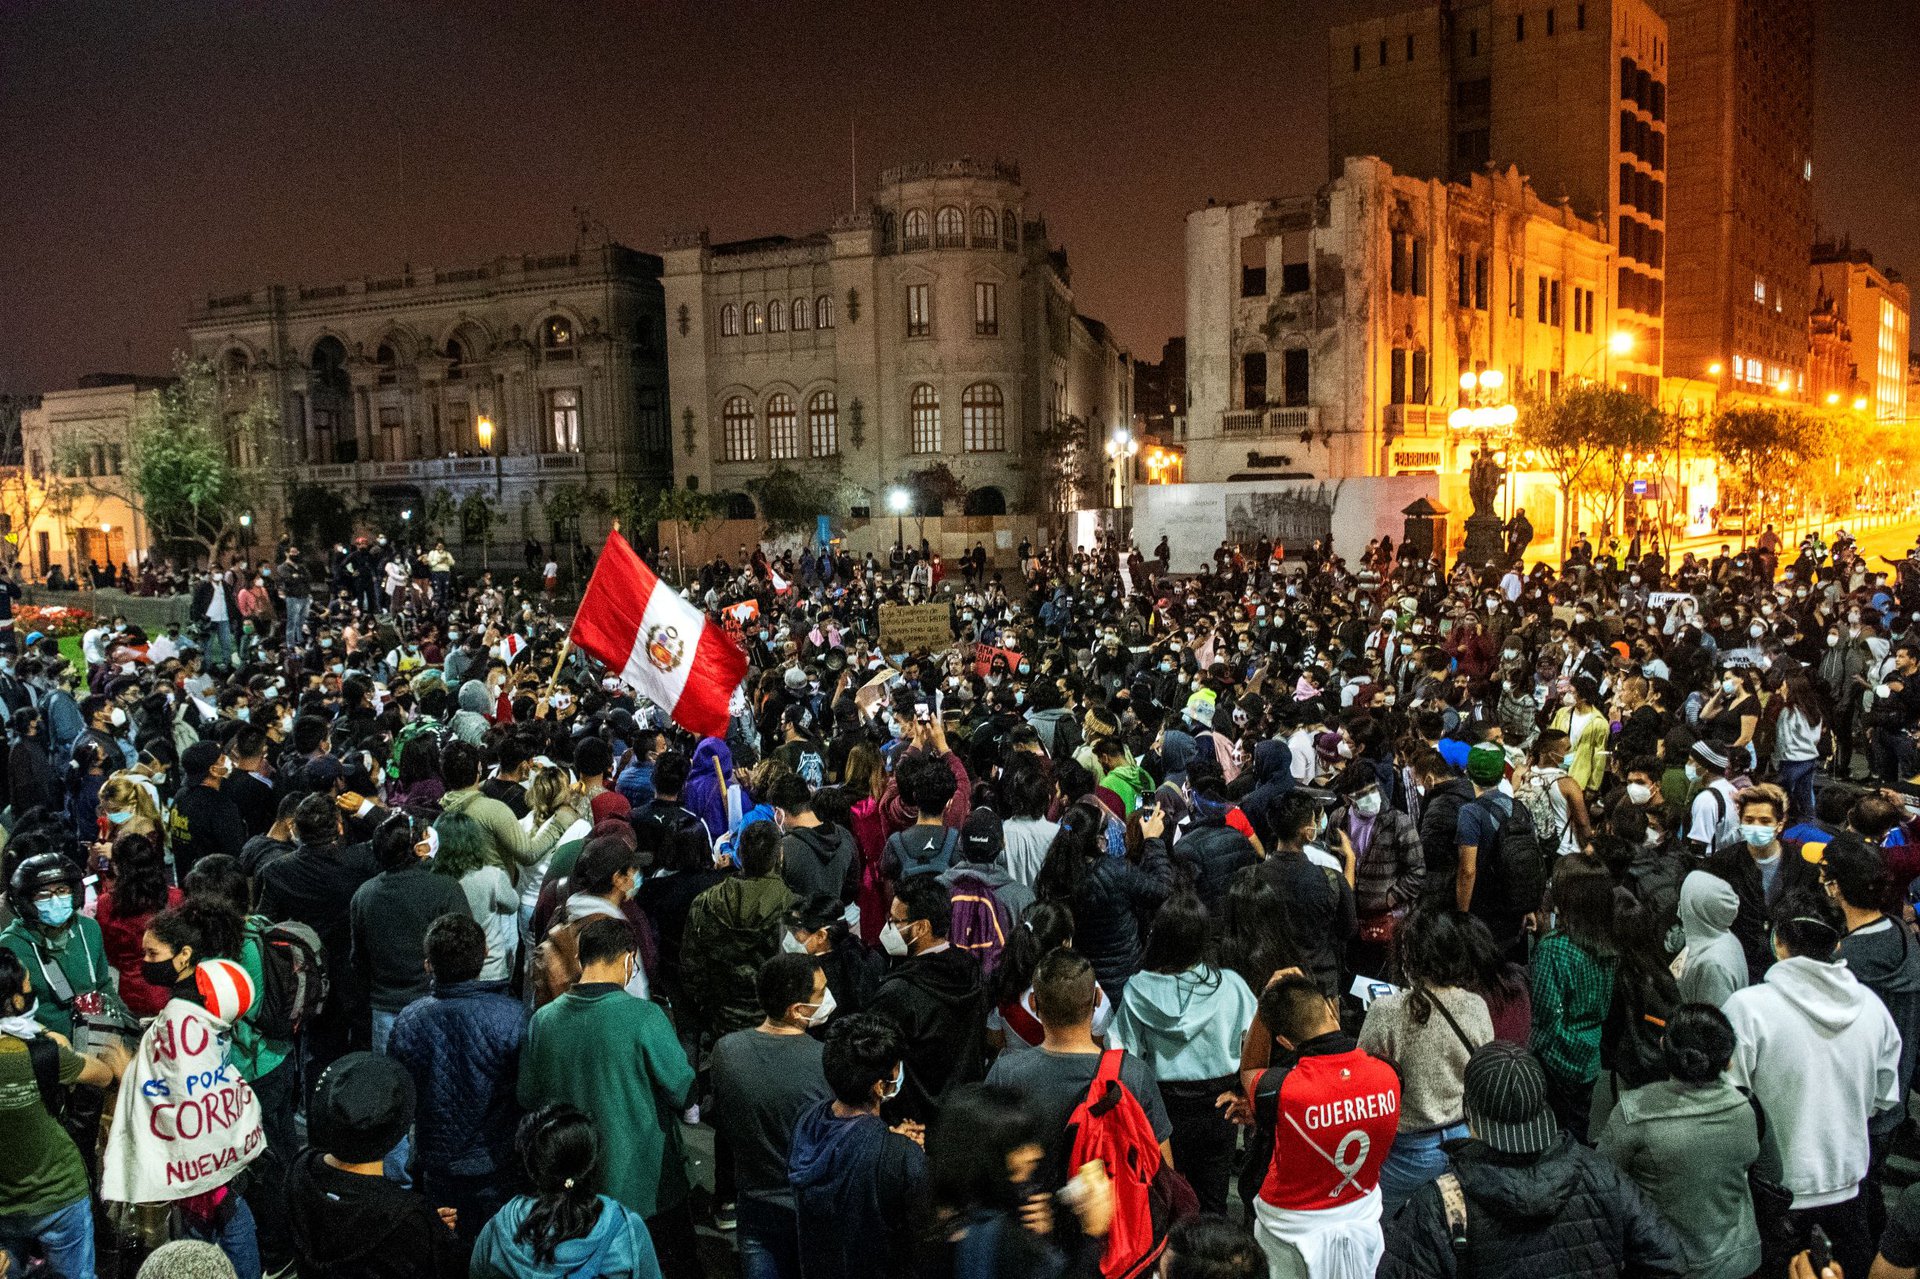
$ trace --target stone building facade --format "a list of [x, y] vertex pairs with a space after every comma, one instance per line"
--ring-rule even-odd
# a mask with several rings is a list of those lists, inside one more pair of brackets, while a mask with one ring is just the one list
[[192, 351], [257, 381], [278, 407], [285, 430], [287, 466], [295, 482], [330, 487], [361, 508], [416, 510], [438, 489], [457, 500], [485, 493], [496, 505], [496, 538], [570, 539], [578, 535], [576, 505], [552, 502], [571, 486], [608, 492], [624, 485], [664, 484], [671, 480], [660, 259], [610, 242], [546, 255], [499, 258], [485, 265], [451, 270], [410, 269], [398, 275], [323, 285], [277, 284], [209, 298], [196, 308], [187, 326]]
[[1799, 399], [1806, 395], [1811, 288], [1806, 268], [1814, 237], [1812, 194], [1813, 7], [1802, 0], [1662, 0], [1671, 33], [1671, 196], [1667, 216], [1673, 257], [1687, 264], [1668, 294], [1668, 376], [1698, 377], [1718, 363], [1721, 394]]
[[1460, 374], [1497, 368], [1505, 377], [1502, 397], [1555, 393], [1571, 379], [1615, 377], [1608, 345], [1614, 253], [1600, 228], [1540, 199], [1518, 173], [1478, 174], [1463, 184], [1401, 176], [1375, 158], [1350, 158], [1341, 177], [1314, 195], [1204, 208], [1187, 216], [1186, 481], [1212, 482], [1463, 473], [1472, 439], [1448, 426], [1448, 415], [1461, 404]]
[[[1875, 266], [1872, 255], [1847, 243], [1815, 245], [1811, 270], [1813, 354], [1818, 362], [1822, 330], [1842, 325], [1847, 348], [1844, 357], [1849, 382], [1841, 396], [1850, 404], [1856, 397], [1867, 400], [1865, 411], [1881, 422], [1902, 422], [1908, 417], [1907, 362], [1910, 345], [1910, 292], [1904, 282]], [[1811, 390], [1817, 404], [1837, 393], [1821, 384], [1837, 380], [1816, 367]]]
[[711, 244], [703, 231], [677, 236], [665, 248], [663, 276], [675, 472], [691, 487], [734, 493], [738, 513], [749, 514], [748, 484], [781, 465], [838, 481], [852, 515], [886, 516], [886, 491], [914, 473], [945, 464], [966, 492], [948, 514], [990, 515], [1068, 509], [1097, 494], [1050, 492], [1042, 449], [1062, 421], [1093, 450], [1132, 416], [1131, 363], [1103, 326], [1077, 314], [1065, 254], [1049, 242], [1044, 221], [1030, 208], [1016, 165], [964, 160], [900, 166], [883, 172], [865, 208], [811, 234]]
[[1475, 174], [1517, 166], [1544, 201], [1567, 201], [1574, 216], [1597, 224], [1616, 249], [1614, 273], [1608, 284], [1614, 326], [1633, 334], [1633, 350], [1615, 361], [1614, 380], [1652, 401], [1660, 399], [1666, 282], [1668, 26], [1649, 0], [1416, 0], [1397, 13], [1334, 27], [1329, 36], [1329, 132], [1331, 173], [1338, 178], [1349, 156], [1378, 155], [1401, 174], [1463, 182]]
[[167, 379], [126, 374], [99, 374], [82, 377], [77, 387], [48, 392], [20, 414], [21, 465], [0, 475], [0, 508], [10, 533], [17, 533], [16, 554], [31, 578], [42, 579], [55, 564], [69, 577], [87, 563], [104, 568], [141, 567], [152, 549], [145, 521], [129, 494], [126, 472], [133, 426], [165, 385]]

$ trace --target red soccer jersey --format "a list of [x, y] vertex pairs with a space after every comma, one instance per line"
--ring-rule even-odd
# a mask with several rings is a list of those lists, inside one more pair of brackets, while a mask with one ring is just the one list
[[1258, 1197], [1277, 1208], [1310, 1211], [1343, 1205], [1363, 1196], [1377, 1187], [1379, 1171], [1395, 1139], [1400, 1105], [1400, 1082], [1393, 1067], [1355, 1048], [1344, 1052], [1300, 1057], [1283, 1075], [1278, 1098], [1273, 1157]]

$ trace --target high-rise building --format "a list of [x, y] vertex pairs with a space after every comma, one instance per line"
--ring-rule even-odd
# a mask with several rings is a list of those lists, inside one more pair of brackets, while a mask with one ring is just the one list
[[1487, 168], [1517, 167], [1544, 201], [1568, 203], [1574, 216], [1603, 226], [1619, 251], [1611, 288], [1616, 326], [1634, 335], [1632, 353], [1615, 365], [1615, 381], [1654, 399], [1662, 366], [1666, 199], [1667, 25], [1647, 0], [1419, 0], [1391, 16], [1334, 27], [1330, 36], [1330, 171], [1338, 176], [1349, 156], [1376, 155], [1404, 175], [1462, 181]]
[[1671, 34], [1670, 193], [1667, 222], [1673, 258], [1688, 267], [1673, 279], [1667, 297], [1668, 375], [1702, 378], [1717, 364], [1723, 393], [1801, 397], [1806, 393], [1810, 297], [1807, 263], [1813, 239], [1811, 147], [1813, 7], [1803, 0], [1662, 0]]
[[1865, 399], [1864, 411], [1881, 421], [1904, 421], [1907, 415], [1907, 359], [1909, 350], [1910, 290], [1898, 277], [1876, 268], [1871, 254], [1845, 243], [1815, 245], [1811, 273], [1816, 340], [1821, 333], [1821, 318], [1829, 313], [1847, 339], [1850, 385], [1844, 391], [1827, 378], [1828, 386], [1815, 392], [1832, 403]]

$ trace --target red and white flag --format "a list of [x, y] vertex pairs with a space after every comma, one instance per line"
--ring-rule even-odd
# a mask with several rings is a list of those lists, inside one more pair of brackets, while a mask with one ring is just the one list
[[747, 663], [743, 653], [716, 623], [657, 578], [617, 531], [605, 543], [570, 631], [571, 644], [602, 662], [628, 686], [667, 710], [676, 722], [702, 736], [724, 736], [728, 726], [730, 696], [745, 678]]
[[527, 646], [526, 640], [516, 633], [507, 635], [496, 645], [495, 653], [510, 666], [524, 651]]

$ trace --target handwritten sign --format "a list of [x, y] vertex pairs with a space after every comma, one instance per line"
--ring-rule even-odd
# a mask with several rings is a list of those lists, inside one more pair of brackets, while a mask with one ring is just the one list
[[[263, 1151], [265, 1142], [259, 1101], [234, 1062], [229, 1028], [206, 1009], [184, 999], [171, 1000], [147, 1030], [122, 1080], [107, 1150], [102, 1163], [102, 1197], [115, 1202], [136, 1203], [169, 1202], [222, 1187]], [[251, 1002], [251, 986], [245, 986], [245, 1002]]]
[[991, 672], [993, 659], [997, 656], [1004, 660], [1006, 670], [1010, 672], [1017, 670], [1021, 658], [1018, 653], [1008, 649], [976, 642], [974, 653], [974, 668], [977, 675], [984, 677]]
[[882, 652], [892, 654], [910, 653], [918, 649], [935, 650], [945, 648], [952, 643], [951, 605], [945, 602], [920, 604], [896, 605], [881, 604], [879, 608], [879, 627]]

